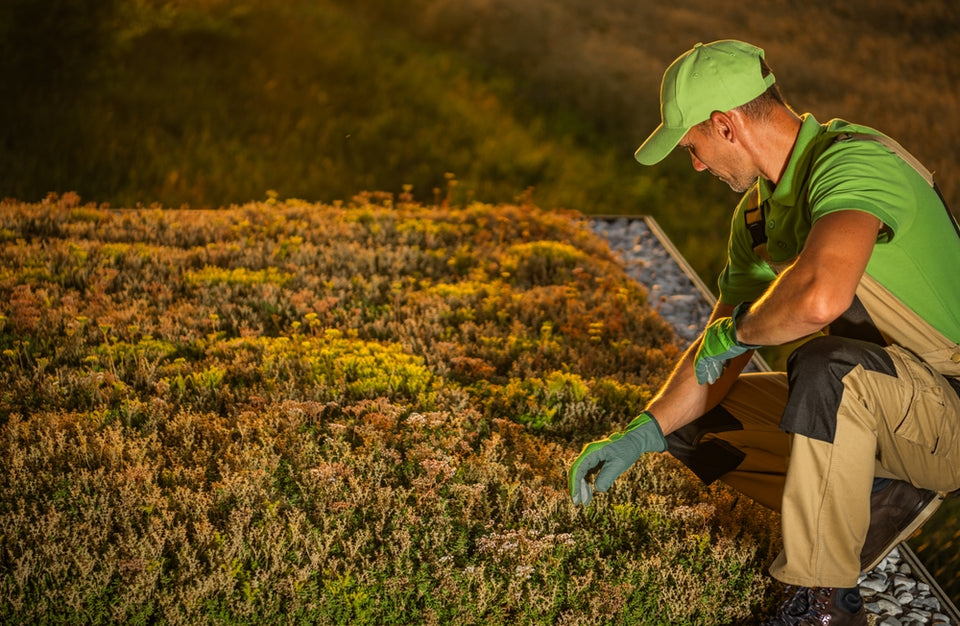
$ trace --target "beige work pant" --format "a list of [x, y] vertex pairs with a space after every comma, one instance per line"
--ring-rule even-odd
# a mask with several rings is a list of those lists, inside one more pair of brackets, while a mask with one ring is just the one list
[[785, 583], [805, 586], [854, 587], [859, 577], [860, 553], [869, 524], [871, 488], [875, 477], [901, 479], [928, 490], [951, 491], [960, 487], [960, 398], [944, 377], [907, 351], [893, 345], [884, 349], [896, 371], [880, 372], [854, 366], [842, 377], [832, 442], [780, 430], [780, 421], [788, 402], [787, 373], [743, 374], [721, 405], [743, 429], [704, 433], [699, 437], [698, 446], [716, 439], [742, 454], [738, 465], [718, 478], [737, 490], [782, 514], [783, 550], [771, 567], [771, 575]]

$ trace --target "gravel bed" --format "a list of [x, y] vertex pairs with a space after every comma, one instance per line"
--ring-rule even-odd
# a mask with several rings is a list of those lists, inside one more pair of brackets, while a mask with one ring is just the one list
[[[685, 347], [697, 337], [705, 325], [712, 310], [712, 303], [673, 257], [645, 220], [636, 218], [589, 219], [589, 225], [593, 232], [606, 239], [611, 250], [621, 258], [629, 275], [649, 290], [648, 300], [675, 329], [679, 343]], [[928, 580], [905, 559], [897, 547], [875, 569], [861, 576], [860, 587], [869, 614], [868, 623], [877, 626], [910, 626], [925, 624], [940, 626], [955, 624], [947, 613], [956, 614], [955, 607], [944, 607]]]
[[648, 301], [672, 326], [685, 347], [696, 338], [708, 320], [713, 306], [675, 260], [643, 219], [619, 218], [590, 220], [590, 226], [595, 233], [606, 239], [611, 250], [619, 255], [624, 262], [629, 275], [649, 290]]

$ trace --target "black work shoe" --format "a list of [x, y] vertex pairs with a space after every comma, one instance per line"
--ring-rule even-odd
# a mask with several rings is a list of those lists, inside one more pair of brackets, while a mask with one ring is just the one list
[[885, 487], [871, 494], [871, 511], [869, 529], [861, 553], [861, 571], [869, 571], [875, 568], [895, 546], [909, 537], [938, 509], [944, 498], [944, 494], [915, 487], [906, 481], [894, 480]]
[[864, 626], [868, 624], [865, 608], [857, 588], [844, 589], [820, 587], [814, 588], [787, 586], [787, 594], [794, 593], [781, 606], [777, 614], [763, 622], [761, 626]]

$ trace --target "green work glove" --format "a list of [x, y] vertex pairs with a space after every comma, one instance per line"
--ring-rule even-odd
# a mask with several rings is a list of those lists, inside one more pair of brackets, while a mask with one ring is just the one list
[[725, 317], [717, 319], [706, 328], [695, 357], [694, 367], [698, 384], [713, 383], [721, 376], [728, 361], [752, 349], [756, 349], [761, 346], [746, 345], [738, 341], [736, 330], [736, 321], [740, 315], [742, 306], [744, 311], [749, 307], [749, 303], [742, 303], [736, 307], [731, 317]]
[[[592, 497], [592, 489], [600, 492], [606, 492], [614, 481], [646, 452], [659, 452], [666, 449], [667, 442], [658, 423], [649, 412], [644, 411], [630, 423], [625, 431], [612, 434], [607, 438], [586, 444], [570, 469], [568, 478], [571, 497], [575, 505], [588, 504]], [[600, 467], [592, 488], [586, 479], [588, 473], [599, 465]]]

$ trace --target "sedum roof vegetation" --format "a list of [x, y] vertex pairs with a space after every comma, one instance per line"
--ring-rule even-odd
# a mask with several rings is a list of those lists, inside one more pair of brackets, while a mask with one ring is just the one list
[[6, 200], [0, 210], [0, 621], [28, 623], [194, 623], [721, 624], [748, 617], [763, 608], [771, 580], [763, 574], [775, 548], [775, 516], [717, 486], [706, 488], [667, 454], [647, 455], [588, 509], [574, 509], [566, 492], [565, 470], [584, 443], [625, 425], [647, 402], [680, 354], [672, 332], [606, 247], [574, 212], [546, 211], [530, 204], [423, 205], [385, 194], [370, 193], [330, 205], [275, 199], [215, 210], [121, 209], [81, 204], [76, 194], [52, 195], [36, 205]]

